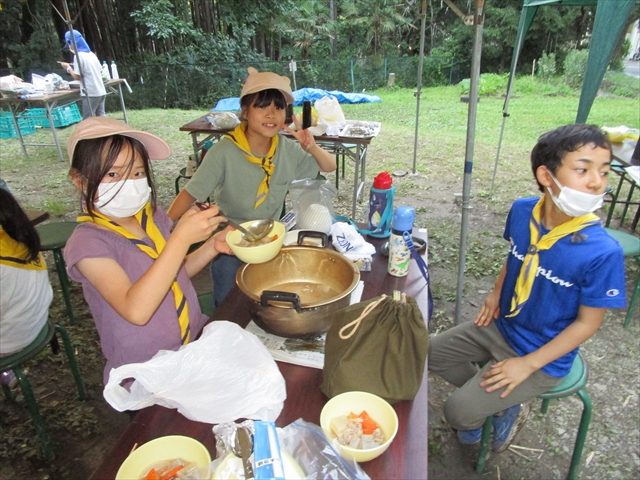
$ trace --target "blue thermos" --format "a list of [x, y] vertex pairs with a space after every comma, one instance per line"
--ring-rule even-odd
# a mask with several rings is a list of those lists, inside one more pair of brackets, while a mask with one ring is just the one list
[[387, 172], [382, 172], [374, 178], [373, 185], [370, 190], [370, 200], [369, 202], [370, 208], [368, 216], [368, 229], [367, 234], [373, 237], [380, 238], [387, 238], [391, 233], [391, 225], [393, 209], [394, 188], [392, 184], [392, 176]]

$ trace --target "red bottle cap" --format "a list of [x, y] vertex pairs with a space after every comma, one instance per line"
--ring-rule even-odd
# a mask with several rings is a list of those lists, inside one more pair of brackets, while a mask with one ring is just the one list
[[391, 175], [387, 171], [379, 173], [374, 179], [373, 184], [374, 188], [382, 190], [386, 189], [390, 189], [393, 181]]

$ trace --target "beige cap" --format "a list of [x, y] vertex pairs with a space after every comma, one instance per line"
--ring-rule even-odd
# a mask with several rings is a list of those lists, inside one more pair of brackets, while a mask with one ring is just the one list
[[294, 102], [290, 85], [290, 79], [285, 76], [280, 76], [271, 72], [259, 72], [253, 67], [248, 68], [249, 75], [246, 79], [241, 92], [240, 99], [246, 95], [269, 89], [276, 89], [282, 92], [285, 97], [287, 104], [293, 104]]
[[157, 160], [167, 159], [171, 154], [171, 150], [169, 146], [165, 141], [154, 135], [149, 133], [132, 129], [129, 125], [122, 121], [113, 118], [102, 116], [95, 116], [82, 121], [75, 127], [68, 140], [67, 145], [67, 152], [71, 164], [74, 151], [78, 142], [82, 140], [89, 139], [101, 138], [117, 134], [130, 137], [140, 141], [146, 148], [150, 159]]

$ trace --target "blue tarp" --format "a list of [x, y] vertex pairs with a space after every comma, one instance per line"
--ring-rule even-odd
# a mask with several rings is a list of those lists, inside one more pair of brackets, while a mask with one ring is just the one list
[[[337, 90], [329, 91], [313, 88], [303, 88], [293, 92], [294, 102], [294, 106], [298, 106], [302, 105], [304, 101], [310, 101], [314, 102], [326, 96], [335, 96], [339, 103], [355, 104], [360, 103], [374, 103], [381, 102], [381, 98], [377, 96], [360, 93], [345, 93]], [[241, 110], [239, 97], [220, 99], [211, 111], [237, 111]]]
[[308, 100], [314, 102], [326, 96], [335, 96], [339, 103], [355, 104], [360, 103], [374, 103], [381, 102], [381, 97], [359, 93], [345, 93], [337, 90], [329, 91], [313, 88], [303, 88], [293, 92], [294, 101], [294, 106], [300, 106], [304, 101]]

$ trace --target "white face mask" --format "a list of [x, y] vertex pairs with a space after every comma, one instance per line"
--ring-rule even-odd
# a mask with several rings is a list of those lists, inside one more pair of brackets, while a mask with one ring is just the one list
[[148, 184], [148, 180], [146, 177], [137, 179], [120, 181], [112, 183], [101, 183], [98, 188], [98, 199], [94, 204], [103, 214], [111, 217], [122, 218], [133, 216], [141, 210], [150, 199], [151, 189]]
[[596, 195], [583, 192], [561, 185], [552, 173], [549, 171], [551, 177], [560, 189], [560, 193], [558, 197], [555, 196], [551, 188], [547, 187], [553, 201], [558, 208], [567, 215], [572, 217], [576, 217], [588, 214], [600, 208], [603, 203], [604, 194]]

